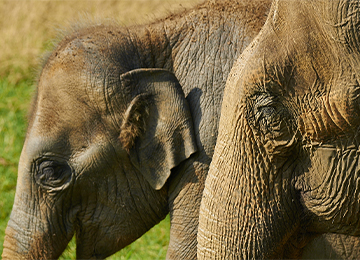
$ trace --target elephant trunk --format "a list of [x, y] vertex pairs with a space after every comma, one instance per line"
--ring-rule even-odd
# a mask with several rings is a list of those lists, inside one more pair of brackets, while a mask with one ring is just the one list
[[[43, 220], [34, 216], [38, 215], [42, 216], [44, 212], [40, 213], [37, 210], [33, 211], [35, 209], [27, 206], [27, 210], [24, 210], [24, 207], [19, 207], [15, 204], [5, 232], [5, 238], [3, 246], [3, 250], [2, 259], [55, 259], [59, 257], [66, 247], [67, 244], [71, 238], [73, 233], [54, 231], [62, 224], [56, 223], [59, 221], [53, 221], [49, 225], [48, 220]], [[53, 209], [55, 214], [57, 213], [57, 209]]]
[[25, 246], [21, 243], [21, 239], [19, 242], [15, 237], [18, 232], [14, 229], [8, 225], [5, 232], [5, 240], [3, 246], [2, 260], [3, 259], [26, 259], [25, 255], [21, 255], [21, 251], [26, 250]]
[[[198, 259], [258, 259], [282, 257], [285, 253], [281, 250], [299, 226], [298, 214], [299, 209], [295, 199], [295, 192], [291, 185], [291, 175], [294, 169], [291, 165], [285, 165], [281, 168], [286, 170], [275, 168], [266, 150], [257, 140], [243, 113], [234, 120], [227, 120], [231, 126], [221, 122], [217, 144], [206, 182], [200, 210], [198, 237]], [[229, 113], [237, 115], [238, 113]]]
[[31, 171], [34, 168], [29, 165], [30, 160], [23, 154], [19, 164], [18, 178], [14, 204], [5, 233], [5, 237], [3, 247], [2, 259], [53, 259], [58, 258], [65, 249], [68, 243], [71, 239], [74, 233], [74, 225], [70, 225], [69, 216], [67, 219], [63, 214], [62, 206], [56, 205], [49, 207], [50, 203], [44, 199], [44, 191], [32, 181], [33, 175]]

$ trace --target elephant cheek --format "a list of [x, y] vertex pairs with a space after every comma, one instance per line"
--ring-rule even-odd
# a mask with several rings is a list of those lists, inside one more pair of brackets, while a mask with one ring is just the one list
[[312, 224], [309, 228], [313, 231], [318, 232], [327, 232], [344, 233], [354, 235], [360, 234], [360, 224], [358, 217], [360, 206], [360, 173], [359, 156], [357, 150], [352, 148], [345, 149], [332, 147], [324, 147], [319, 147], [312, 153], [311, 164], [309, 171], [305, 173], [306, 188], [302, 195], [305, 208], [309, 211], [313, 218]]

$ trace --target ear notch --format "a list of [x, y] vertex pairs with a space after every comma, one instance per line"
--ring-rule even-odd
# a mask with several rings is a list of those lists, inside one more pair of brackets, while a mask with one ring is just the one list
[[175, 75], [169, 71], [161, 69], [136, 69], [121, 75], [120, 80], [123, 86], [123, 90], [129, 97], [130, 101], [125, 113], [121, 128], [120, 139], [124, 149], [128, 152], [132, 164], [139, 170], [154, 189], [158, 190], [162, 188], [171, 174], [171, 169], [178, 165], [183, 161], [190, 157], [197, 150], [192, 120], [190, 110], [181, 87]]

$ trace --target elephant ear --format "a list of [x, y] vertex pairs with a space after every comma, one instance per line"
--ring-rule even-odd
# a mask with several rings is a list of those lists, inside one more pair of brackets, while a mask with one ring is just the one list
[[172, 169], [188, 158], [197, 151], [193, 125], [190, 110], [181, 87], [175, 75], [169, 71], [161, 69], [135, 69], [120, 76], [121, 83], [128, 99], [131, 100], [126, 110], [121, 127], [120, 140], [124, 149], [128, 152], [132, 164], [139, 170], [154, 189], [158, 190], [162, 188], [170, 175]]

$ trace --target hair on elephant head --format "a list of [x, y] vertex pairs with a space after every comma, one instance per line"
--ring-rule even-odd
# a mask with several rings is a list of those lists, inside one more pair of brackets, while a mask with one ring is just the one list
[[114, 253], [135, 240], [160, 221], [170, 212], [170, 241], [166, 257], [174, 259], [196, 259], [196, 237], [201, 196], [216, 140], [222, 97], [226, 79], [234, 61], [259, 31], [265, 21], [271, 0], [251, 1], [224, 1], [206, 2], [191, 9], [145, 25], [138, 25], [125, 28], [113, 25], [103, 25], [89, 26], [75, 30], [61, 40], [47, 59], [40, 75], [26, 137], [19, 164], [17, 185], [14, 205], [6, 231], [3, 255], [3, 259], [51, 259], [59, 257], [72, 237], [76, 236], [76, 258], [104, 258]]
[[[360, 114], [360, 88], [358, 80], [360, 56], [358, 38], [359, 5], [353, 1], [289, 1], [275, 0], [272, 5], [267, 21], [259, 34], [239, 58], [230, 75], [225, 90], [219, 127], [219, 135], [209, 173], [206, 182], [200, 212], [198, 243], [198, 256], [203, 259], [297, 258], [302, 256], [303, 249], [309, 257], [307, 246], [315, 247], [311, 240], [318, 235], [332, 233], [322, 237], [334, 245], [334, 257], [359, 254], [359, 248], [350, 245], [358, 245], [360, 232], [359, 140]], [[335, 253], [337, 247], [335, 240], [353, 252]]]

